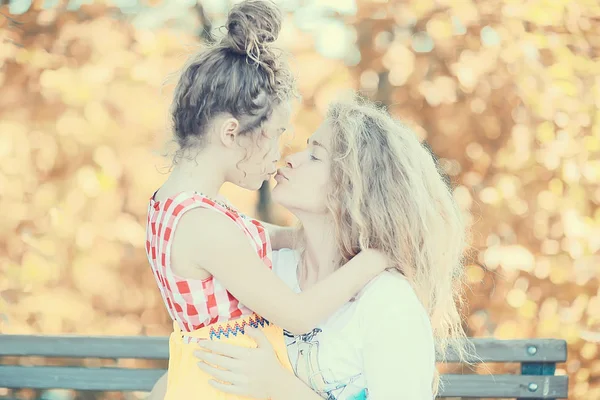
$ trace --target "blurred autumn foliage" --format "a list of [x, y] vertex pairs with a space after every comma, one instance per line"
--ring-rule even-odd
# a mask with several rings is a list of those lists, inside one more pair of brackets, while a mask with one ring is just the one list
[[[290, 8], [279, 44], [292, 54], [302, 94], [294, 121], [294, 136], [288, 139], [288, 150], [299, 149], [321, 120], [327, 103], [345, 88], [357, 89], [388, 106], [392, 113], [410, 122], [437, 154], [456, 186], [454, 194], [472, 223], [472, 261], [468, 268], [470, 309], [465, 321], [470, 335], [503, 338], [552, 337], [567, 339], [570, 360], [557, 371], [570, 376], [572, 399], [600, 399], [600, 3], [596, 0], [480, 0], [444, 1], [420, 0], [387, 2], [359, 0], [350, 12], [311, 8], [320, 18]], [[0, 20], [0, 206], [0, 333], [15, 333], [131, 335], [167, 335], [171, 328], [143, 250], [147, 199], [165, 178], [171, 160], [160, 155], [169, 138], [168, 109], [174, 74], [200, 42], [201, 31], [223, 20], [228, 4], [212, 13], [192, 0], [184, 12], [160, 13], [164, 21], [151, 29], [139, 22], [145, 15], [102, 2], [73, 7], [58, 5], [45, 10], [41, 1], [17, 16], [3, 5]], [[257, 216], [258, 194], [227, 186], [225, 193], [241, 210]], [[275, 222], [290, 224], [292, 217], [274, 204], [268, 207]], [[347, 39], [349, 45], [341, 48], [331, 37]], [[144, 6], [163, 7], [166, 2], [154, 1]]]

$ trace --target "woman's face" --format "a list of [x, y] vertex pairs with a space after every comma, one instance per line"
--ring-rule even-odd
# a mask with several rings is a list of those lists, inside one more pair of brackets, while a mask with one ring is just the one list
[[299, 212], [319, 214], [327, 213], [326, 201], [331, 182], [331, 158], [330, 147], [332, 131], [328, 123], [324, 122], [307, 141], [307, 147], [303, 150], [290, 155], [285, 159], [286, 163], [285, 167], [279, 169], [274, 179], [278, 182], [272, 192], [273, 200], [293, 212]]

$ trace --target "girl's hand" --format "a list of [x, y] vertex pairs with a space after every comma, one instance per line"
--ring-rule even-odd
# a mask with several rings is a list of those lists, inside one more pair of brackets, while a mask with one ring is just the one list
[[354, 257], [362, 258], [364, 260], [364, 264], [377, 274], [386, 270], [390, 268], [394, 267], [392, 259], [386, 254], [379, 250], [373, 249], [364, 249]]
[[272, 346], [263, 332], [258, 329], [246, 327], [244, 332], [256, 341], [258, 348], [245, 348], [216, 341], [204, 341], [199, 344], [205, 350], [194, 352], [201, 362], [197, 363], [201, 369], [216, 379], [208, 382], [214, 387], [224, 392], [259, 399], [267, 399], [271, 397], [272, 384], [277, 381], [278, 377], [286, 372], [280, 363]]

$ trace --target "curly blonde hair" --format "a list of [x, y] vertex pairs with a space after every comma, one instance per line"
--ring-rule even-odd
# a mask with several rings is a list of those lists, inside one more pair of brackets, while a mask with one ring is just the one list
[[[391, 256], [398, 270], [407, 278], [430, 317], [438, 354], [443, 361], [450, 346], [464, 362], [468, 354], [466, 336], [462, 326], [463, 286], [463, 254], [466, 244], [466, 227], [460, 210], [433, 156], [408, 127], [393, 119], [386, 111], [355, 95], [346, 100], [331, 104], [327, 113], [326, 120], [332, 130], [331, 151], [331, 190], [328, 196], [328, 207], [334, 219], [340, 266], [352, 259], [361, 249], [372, 248], [378, 249]], [[439, 373], [433, 384], [435, 394], [439, 387]]]

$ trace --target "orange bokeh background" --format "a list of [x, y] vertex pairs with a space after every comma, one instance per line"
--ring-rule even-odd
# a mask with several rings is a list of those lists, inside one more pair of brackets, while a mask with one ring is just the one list
[[[352, 13], [325, 13], [316, 28], [306, 27], [311, 15], [289, 8], [278, 44], [291, 54], [302, 97], [295, 105], [293, 132], [285, 140], [286, 152], [300, 148], [322, 119], [327, 103], [346, 89], [359, 89], [411, 124], [420, 136], [428, 141], [455, 184], [454, 192], [472, 227], [470, 261], [467, 267], [469, 307], [465, 322], [469, 335], [503, 338], [552, 337], [567, 340], [570, 360], [556, 371], [570, 376], [572, 399], [600, 399], [600, 132], [600, 4], [596, 0], [519, 2], [508, 0], [425, 1], [421, 0], [386, 2], [358, 0]], [[40, 1], [19, 15], [3, 5], [0, 26], [3, 41], [0, 51], [0, 334], [167, 335], [171, 327], [143, 249], [147, 199], [165, 178], [170, 164], [168, 110], [177, 72], [189, 54], [202, 45], [197, 32], [210, 21], [223, 20], [225, 9], [190, 8], [184, 24], [175, 13], [151, 29], [139, 23], [138, 15], [106, 2], [95, 2], [71, 11], [63, 6], [45, 9]], [[244, 212], [257, 217], [258, 194], [227, 185], [223, 193]], [[292, 216], [271, 203], [264, 217], [281, 224], [291, 224]], [[324, 34], [348, 40], [345, 53]], [[150, 2], [146, 5], [163, 6], [165, 2]]]

